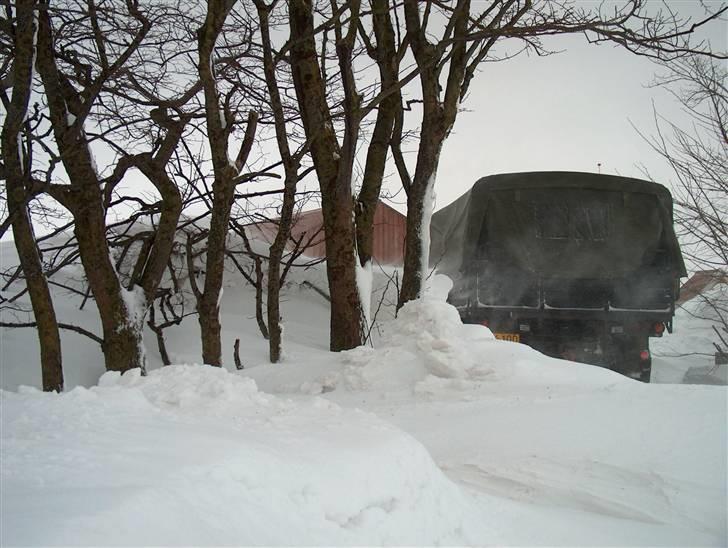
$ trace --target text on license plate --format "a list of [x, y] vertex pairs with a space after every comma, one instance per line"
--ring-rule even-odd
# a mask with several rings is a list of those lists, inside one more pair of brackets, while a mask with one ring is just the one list
[[495, 333], [495, 338], [501, 340], [509, 341], [513, 342], [520, 343], [520, 334], [516, 333]]

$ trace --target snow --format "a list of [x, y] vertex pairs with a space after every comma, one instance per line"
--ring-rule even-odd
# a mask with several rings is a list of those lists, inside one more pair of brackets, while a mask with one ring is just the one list
[[[23, 132], [18, 132], [16, 139], [17, 148], [18, 154], [18, 158], [23, 164], [27, 161], [24, 153], [23, 140]], [[26, 116], [27, 118], [27, 113]]]
[[372, 263], [370, 259], [364, 266], [361, 266], [357, 258], [355, 266], [356, 280], [358, 293], [362, 308], [362, 313], [364, 317], [365, 328], [368, 329], [371, 324], [372, 275]]
[[[17, 386], [41, 382], [32, 330], [1, 330], [0, 384], [0, 431], [0, 545], [432, 545], [721, 546], [727, 542], [728, 387], [641, 383], [600, 368], [546, 357], [525, 346], [495, 339], [485, 326], [462, 324], [455, 309], [444, 302], [450, 283], [445, 277], [432, 276], [426, 298], [407, 303], [396, 319], [380, 322], [371, 346], [340, 353], [327, 352], [327, 301], [299, 285], [303, 279], [324, 287], [325, 266], [291, 271], [283, 302], [286, 325], [286, 362], [267, 364], [267, 343], [258, 335], [253, 313], [253, 291], [232, 274], [226, 278], [226, 298], [222, 300], [223, 348], [240, 338], [245, 371], [194, 365], [160, 367], [156, 349], [148, 348], [148, 375], [103, 373], [99, 348], [74, 334], [63, 333], [66, 380], [71, 390], [59, 396]], [[675, 350], [706, 352], [711, 324], [679, 310], [674, 333], [653, 341], [653, 377], [673, 383], [708, 356], [673, 356]], [[182, 363], [199, 361], [198, 324], [193, 316], [165, 333], [172, 360]], [[79, 312], [76, 297], [54, 290], [60, 318], [98, 330], [93, 306]], [[13, 263], [12, 246], [0, 245], [4, 265]], [[375, 291], [383, 281], [372, 275]]]
[[227, 123], [225, 115], [223, 109], [218, 109], [218, 114], [220, 122], [220, 126], [222, 130], [225, 130], [227, 126]]
[[127, 327], [134, 332], [137, 343], [138, 353], [142, 364], [146, 364], [146, 349], [143, 337], [144, 320], [147, 312], [147, 301], [143, 290], [140, 286], [136, 285], [128, 290], [123, 287], [120, 290], [123, 302], [126, 309]]
[[143, 290], [140, 286], [136, 285], [130, 289], [121, 288], [121, 294], [126, 310], [128, 325], [131, 329], [139, 330], [143, 324], [146, 314], [147, 302]]
[[[428, 181], [425, 192], [423, 209], [422, 224], [420, 228], [420, 233], [422, 254], [421, 259], [421, 274], [422, 286], [421, 290], [423, 294], [427, 294], [428, 275], [429, 277], [430, 233], [431, 220], [434, 210], [436, 197], [434, 188], [436, 180], [436, 173], [433, 173]], [[437, 165], [438, 161], [434, 163]]]
[[725, 376], [725, 367], [715, 368], [715, 349], [712, 343], [720, 341], [713, 330], [713, 326], [720, 327], [720, 322], [718, 313], [709, 303], [721, 303], [724, 310], [728, 301], [728, 286], [722, 283], [704, 295], [700, 295], [685, 303], [677, 309], [673, 334], [652, 340], [651, 345], [653, 360], [653, 381], [671, 383], [690, 382], [689, 371], [710, 371], [715, 369], [716, 377]]
[[3, 393], [3, 544], [109, 545], [329, 544], [462, 542], [469, 530], [476, 537], [488, 528], [478, 523], [472, 498], [462, 492], [439, 470], [421, 444], [372, 414], [343, 408], [318, 397], [294, 402], [259, 393], [254, 381], [211, 367], [172, 366], [154, 371], [148, 375], [106, 373], [94, 389], [77, 388], [61, 396], [24, 391], [18, 394]]

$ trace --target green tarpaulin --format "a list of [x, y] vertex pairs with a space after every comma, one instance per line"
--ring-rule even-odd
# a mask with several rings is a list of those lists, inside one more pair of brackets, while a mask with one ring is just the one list
[[528, 275], [577, 279], [592, 279], [625, 277], [642, 268], [660, 265], [671, 269], [674, 277], [686, 276], [685, 267], [672, 223], [672, 199], [668, 189], [656, 183], [616, 176], [569, 172], [532, 172], [489, 176], [478, 180], [470, 190], [454, 202], [433, 215], [431, 229], [431, 263], [456, 281], [478, 265], [496, 265]]

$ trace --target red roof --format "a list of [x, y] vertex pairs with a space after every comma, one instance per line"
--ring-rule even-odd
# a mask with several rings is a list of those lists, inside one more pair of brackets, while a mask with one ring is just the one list
[[[374, 260], [382, 264], [403, 264], [404, 246], [406, 230], [406, 216], [379, 200], [374, 217]], [[303, 211], [295, 218], [291, 236], [295, 239], [303, 238], [303, 242], [307, 244], [304, 254], [309, 257], [322, 258], [326, 257], [322, 209]], [[272, 242], [277, 232], [277, 225], [274, 221], [251, 224], [247, 227], [257, 229], [265, 241]]]
[[711, 289], [720, 283], [724, 284], [728, 284], [728, 273], [719, 269], [701, 271], [696, 273], [683, 284], [680, 290], [680, 294], [676, 304], [682, 304]]

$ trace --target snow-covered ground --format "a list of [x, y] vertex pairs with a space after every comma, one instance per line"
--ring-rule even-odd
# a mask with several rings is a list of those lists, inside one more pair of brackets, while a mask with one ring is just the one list
[[[234, 338], [240, 338], [244, 372], [192, 365], [161, 368], [152, 337], [147, 337], [150, 375], [104, 373], [99, 347], [73, 333], [63, 333], [67, 393], [45, 394], [18, 385], [39, 386], [40, 376], [33, 330], [0, 330], [2, 445], [0, 512], [0, 545], [505, 545], [694, 546], [727, 544], [728, 389], [724, 386], [675, 385], [699, 359], [710, 327], [679, 311], [675, 332], [654, 344], [654, 384], [646, 385], [596, 367], [548, 358], [522, 345], [495, 340], [485, 327], [462, 325], [455, 310], [444, 302], [447, 280], [436, 279], [430, 296], [407, 306], [395, 321], [383, 317], [373, 345], [338, 354], [327, 353], [327, 302], [298, 283], [304, 279], [325, 286], [322, 268], [294, 273], [284, 302], [285, 362], [270, 366], [254, 320], [252, 292], [231, 274], [223, 301], [224, 348], [231, 350]], [[174, 362], [192, 364], [198, 360], [197, 323], [192, 317], [166, 333]], [[80, 312], [78, 298], [57, 292], [57, 305], [64, 319], [98, 330], [92, 303]], [[4, 266], [13, 259], [11, 249], [2, 244]]]
[[728, 365], [715, 366], [715, 349], [713, 342], [719, 342], [713, 327], [721, 329], [721, 324], [716, 321], [717, 315], [711, 303], [721, 303], [721, 308], [725, 309], [728, 302], [728, 286], [720, 284], [703, 295], [699, 295], [679, 307], [676, 313], [675, 331], [673, 335], [653, 340], [651, 344], [653, 357], [653, 382], [664, 383], [701, 383], [728, 384]]

